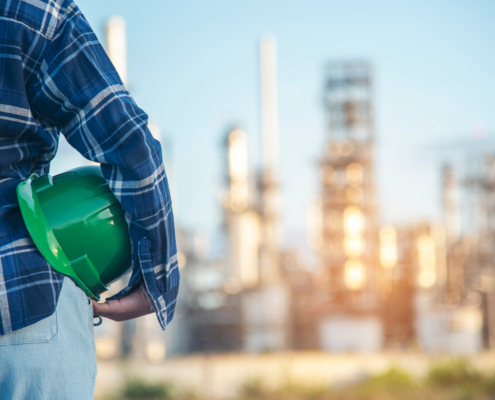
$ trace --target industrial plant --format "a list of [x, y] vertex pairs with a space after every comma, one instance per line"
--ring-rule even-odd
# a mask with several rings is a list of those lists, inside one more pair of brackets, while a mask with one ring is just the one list
[[[206, 239], [196, 231], [177, 227], [181, 286], [174, 323], [163, 333], [153, 315], [121, 324], [108, 321], [95, 330], [98, 355], [101, 359], [134, 357], [160, 363], [166, 356], [202, 352], [243, 352], [254, 353], [290, 350], [319, 350], [338, 353], [365, 353], [383, 350], [418, 351], [430, 353], [475, 354], [495, 346], [495, 156], [486, 154], [472, 157], [459, 169], [448, 163], [441, 164], [443, 221], [418, 221], [409, 225], [393, 226], [380, 223], [388, 210], [379, 209], [375, 171], [375, 148], [377, 135], [374, 117], [374, 74], [371, 62], [364, 60], [331, 60], [322, 68], [323, 80], [321, 110], [325, 120], [327, 134], [313, 172], [319, 178], [319, 188], [314, 205], [308, 212], [312, 222], [308, 237], [314, 261], [308, 265], [298, 253], [283, 248], [281, 203], [283, 196], [279, 175], [279, 137], [277, 86], [277, 45], [274, 37], [264, 35], [259, 41], [259, 105], [262, 149], [260, 169], [250, 164], [248, 135], [242, 126], [226, 126], [222, 135], [223, 189], [217, 206], [222, 210], [226, 253], [220, 257], [210, 258], [204, 249]], [[107, 51], [125, 83], [127, 78], [125, 42], [125, 21], [112, 17], [107, 28]], [[160, 140], [159, 128], [150, 130]]]

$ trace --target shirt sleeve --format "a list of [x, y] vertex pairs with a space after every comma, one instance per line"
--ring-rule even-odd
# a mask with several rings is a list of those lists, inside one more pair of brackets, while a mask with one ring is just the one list
[[52, 40], [48, 42], [37, 77], [28, 89], [34, 116], [53, 126], [65, 136], [68, 142], [87, 159], [101, 164], [101, 170], [110, 188], [123, 207], [129, 227], [132, 253], [132, 272], [128, 286], [112, 298], [120, 298], [143, 283], [151, 296], [158, 319], [163, 329], [172, 319], [179, 287], [179, 273], [173, 215], [170, 194], [159, 142], [153, 138], [147, 127], [148, 117], [136, 104], [122, 83], [116, 71], [85, 18], [74, 3], [66, 1], [64, 10], [59, 16], [59, 23]]

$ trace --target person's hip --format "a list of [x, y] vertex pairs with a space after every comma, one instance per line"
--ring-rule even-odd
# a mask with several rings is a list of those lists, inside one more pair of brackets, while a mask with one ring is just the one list
[[82, 290], [76, 286], [70, 278], [65, 277], [55, 313], [42, 321], [0, 337], [0, 390], [1, 398], [7, 400], [35, 399], [40, 400], [56, 400], [60, 399], [83, 400], [93, 399], [97, 369], [93, 327], [93, 313], [91, 303]]

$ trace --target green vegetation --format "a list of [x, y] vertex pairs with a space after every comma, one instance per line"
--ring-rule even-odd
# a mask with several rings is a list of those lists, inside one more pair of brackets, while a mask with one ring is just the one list
[[267, 389], [260, 380], [250, 381], [243, 386], [238, 400], [495, 400], [495, 375], [484, 375], [474, 369], [464, 360], [455, 360], [447, 363], [434, 364], [424, 379], [416, 379], [407, 372], [396, 368], [391, 369], [381, 374], [365, 378], [358, 382], [352, 383], [338, 387], [317, 388], [291, 384], [272, 390]]
[[483, 374], [474, 368], [464, 359], [457, 360], [435, 364], [431, 368], [425, 380], [427, 386], [436, 388], [447, 392], [452, 393], [453, 399], [460, 400], [495, 399], [495, 375], [491, 374]]
[[[393, 368], [381, 374], [364, 378], [356, 382], [338, 385], [333, 387], [327, 386], [311, 386], [290, 382], [277, 388], [270, 388], [260, 379], [249, 380], [241, 387], [238, 396], [230, 400], [495, 400], [495, 373], [485, 374], [475, 369], [464, 358], [440, 363], [433, 364], [423, 379], [415, 378], [405, 371], [397, 368]], [[111, 400], [202, 400], [201, 397], [178, 391], [171, 383], [150, 383], [140, 379], [132, 379], [127, 381]]]
[[394, 368], [382, 374], [366, 378], [356, 383], [344, 385], [339, 388], [325, 387], [315, 387], [303, 385], [299, 385], [292, 383], [273, 390], [269, 390], [263, 386], [262, 381], [251, 381], [242, 387], [239, 400], [379, 400], [416, 399], [413, 397], [404, 397], [403, 395], [412, 391], [415, 387], [414, 379], [407, 373], [401, 370]]
[[236, 400], [297, 400], [301, 399], [308, 400], [316, 400], [323, 399], [329, 390], [328, 387], [302, 385], [294, 383], [288, 383], [275, 390], [271, 390], [266, 387], [261, 380], [256, 379], [247, 382], [241, 387], [240, 394]]
[[151, 383], [139, 378], [135, 378], [128, 380], [126, 380], [124, 385], [118, 392], [114, 399], [129, 400], [173, 400], [172, 386], [169, 382], [159, 383]]
[[414, 380], [410, 374], [402, 370], [396, 368], [392, 368], [384, 373], [371, 377], [363, 381], [358, 387], [362, 391], [371, 393], [388, 392], [401, 392], [413, 390], [415, 386]]
[[170, 384], [166, 383], [162, 384], [155, 384], [147, 383], [142, 380], [133, 380], [127, 382], [122, 391], [122, 398], [132, 400], [172, 400], [171, 388]]
[[191, 392], [178, 391], [170, 382], [148, 382], [141, 378], [132, 378], [125, 381], [124, 385], [112, 396], [105, 399], [108, 400], [200, 400]]
[[478, 386], [484, 379], [482, 375], [477, 371], [464, 359], [456, 360], [435, 364], [431, 367], [426, 379], [426, 383], [434, 386], [447, 388], [454, 386]]

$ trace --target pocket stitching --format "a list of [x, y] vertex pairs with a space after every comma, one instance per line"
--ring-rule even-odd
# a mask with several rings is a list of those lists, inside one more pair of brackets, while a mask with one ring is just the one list
[[[37, 321], [39, 322], [43, 321], [54, 316], [55, 316], [55, 330], [52, 336], [48, 339], [32, 340], [26, 339], [27, 341], [20, 340], [18, 341], [8, 341], [4, 343], [2, 342], [2, 338], [5, 336], [0, 336], [0, 346], [16, 345], [31, 344], [44, 343], [48, 343], [52, 342], [55, 337], [58, 333], [58, 314], [56, 309], [54, 313], [54, 314], [48, 317], [43, 320]], [[25, 328], [21, 328], [20, 330], [16, 331], [14, 331], [8, 334], [14, 334], [14, 336], [16, 332], [20, 332], [21, 330]], [[27, 328], [32, 327], [37, 324], [36, 323], [25, 327]], [[53, 325], [51, 323], [50, 327]]]

